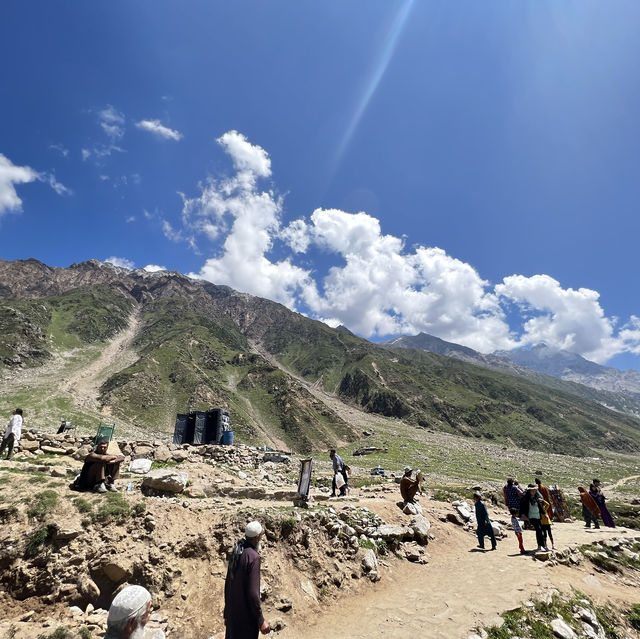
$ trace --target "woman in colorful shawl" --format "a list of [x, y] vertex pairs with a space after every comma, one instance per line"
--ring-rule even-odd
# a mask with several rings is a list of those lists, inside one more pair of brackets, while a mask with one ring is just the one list
[[587, 492], [583, 486], [579, 486], [578, 488], [583, 506], [582, 509], [583, 518], [585, 519], [585, 528], [591, 528], [591, 521], [594, 521], [594, 528], [600, 528], [598, 520], [600, 513], [598, 505], [591, 495]]
[[608, 510], [605, 504], [606, 499], [602, 492], [599, 479], [593, 479], [593, 482], [590, 486], [589, 493], [598, 506], [602, 517], [603, 524], [608, 527], [615, 527], [615, 523], [611, 514]]

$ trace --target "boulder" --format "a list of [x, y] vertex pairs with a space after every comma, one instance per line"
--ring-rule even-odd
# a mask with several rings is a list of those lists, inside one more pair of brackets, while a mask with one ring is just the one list
[[407, 502], [403, 508], [403, 513], [410, 515], [421, 515], [422, 511], [421, 507], [418, 503]]
[[469, 521], [473, 514], [471, 510], [464, 502], [456, 506], [456, 510], [460, 516], [464, 521]]
[[187, 451], [183, 450], [172, 451], [172, 459], [177, 462], [186, 461], [189, 457], [189, 455]]
[[51, 454], [60, 455], [64, 455], [68, 454], [66, 449], [53, 446], [49, 446], [45, 445], [40, 448], [44, 453]]
[[164, 445], [160, 445], [155, 449], [154, 456], [154, 460], [161, 462], [166, 462], [172, 459], [172, 452]]
[[20, 443], [20, 447], [23, 451], [27, 451], [32, 452], [40, 448], [39, 442], [36, 440], [29, 440], [22, 438], [19, 443]]
[[459, 513], [447, 513], [446, 518], [447, 521], [455, 524], [461, 526], [463, 526], [465, 522], [464, 521], [458, 514]]
[[102, 566], [102, 570], [109, 580], [116, 584], [121, 581], [130, 573], [129, 567], [126, 563], [118, 559], [110, 560]]
[[131, 457], [134, 459], [150, 457], [154, 454], [154, 450], [152, 446], [142, 445], [137, 445], [133, 451]]
[[387, 542], [400, 542], [405, 539], [412, 539], [414, 535], [412, 528], [396, 525], [388, 524], [384, 524], [377, 528], [375, 536], [380, 537]]
[[424, 516], [418, 515], [412, 519], [410, 525], [413, 531], [415, 540], [419, 543], [424, 545], [428, 543], [428, 537], [431, 525], [429, 520]]
[[74, 539], [79, 536], [81, 531], [69, 528], [63, 528], [56, 525], [52, 537], [53, 541], [68, 541]]
[[576, 639], [577, 636], [570, 626], [568, 626], [566, 622], [560, 618], [556, 618], [551, 621], [551, 625], [554, 635], [560, 639]]
[[362, 559], [362, 566], [365, 573], [376, 572], [377, 574], [378, 568], [378, 561], [375, 553], [372, 549], [368, 549], [365, 553]]
[[161, 491], [163, 492], [180, 493], [185, 489], [188, 479], [188, 473], [178, 471], [168, 468], [151, 470], [144, 478], [142, 484], [143, 487]]
[[92, 602], [97, 600], [100, 595], [100, 591], [98, 587], [93, 580], [86, 576], [81, 576], [78, 582], [78, 590], [81, 595], [87, 600]]

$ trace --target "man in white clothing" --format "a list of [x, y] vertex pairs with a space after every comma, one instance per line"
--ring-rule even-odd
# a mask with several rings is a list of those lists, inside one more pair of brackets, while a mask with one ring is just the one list
[[21, 408], [16, 408], [13, 413], [8, 423], [3, 439], [2, 443], [0, 446], [0, 458], [6, 447], [8, 449], [7, 460], [11, 458], [13, 452], [14, 444], [20, 440], [23, 420], [22, 416], [23, 412]]

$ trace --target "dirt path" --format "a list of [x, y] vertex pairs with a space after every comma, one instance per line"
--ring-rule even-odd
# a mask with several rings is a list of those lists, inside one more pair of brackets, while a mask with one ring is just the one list
[[140, 324], [139, 309], [136, 308], [130, 317], [127, 327], [113, 338], [100, 353], [99, 357], [86, 366], [73, 372], [64, 382], [61, 387], [63, 391], [72, 395], [77, 405], [94, 410], [99, 410], [98, 401], [99, 389], [103, 382], [111, 375], [131, 365], [136, 361], [138, 356], [131, 346], [139, 330]]
[[[601, 599], [630, 597], [630, 590], [610, 582], [609, 576], [598, 576], [575, 568], [560, 570], [519, 554], [515, 537], [511, 534], [499, 543], [496, 552], [475, 551], [475, 537], [456, 527], [435, 522], [436, 541], [429, 545], [430, 562], [426, 567], [406, 562], [396, 563], [380, 583], [333, 605], [314, 617], [299, 618], [279, 635], [283, 639], [302, 637], [314, 639], [337, 636], [347, 639], [405, 639], [412, 636], [433, 639], [455, 639], [468, 637], [474, 627], [501, 623], [500, 613], [519, 606], [524, 601], [554, 587], [565, 588], [575, 586]], [[573, 543], [591, 543], [595, 540], [621, 534], [621, 529], [584, 530], [582, 522], [554, 525], [554, 538], [559, 549]], [[532, 534], [526, 531], [525, 546], [532, 547], [536, 544]], [[640, 593], [636, 593], [635, 600], [640, 601]]]
[[626, 477], [620, 479], [606, 488], [607, 492], [614, 492], [618, 488], [630, 481], [640, 478], [640, 474]]

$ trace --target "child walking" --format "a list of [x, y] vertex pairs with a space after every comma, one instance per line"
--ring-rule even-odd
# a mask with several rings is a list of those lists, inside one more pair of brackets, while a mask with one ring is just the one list
[[523, 537], [522, 528], [519, 521], [518, 516], [519, 512], [518, 509], [513, 508], [510, 510], [511, 514], [511, 523], [515, 534], [518, 540], [520, 550], [520, 554], [527, 554], [523, 544]]

